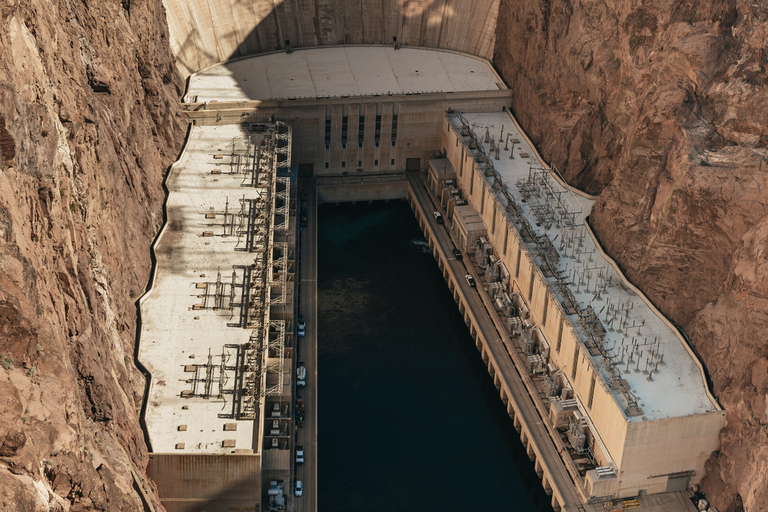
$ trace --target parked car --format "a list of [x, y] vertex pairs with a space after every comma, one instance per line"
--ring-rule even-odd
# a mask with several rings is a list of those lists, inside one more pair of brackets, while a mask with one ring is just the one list
[[468, 283], [471, 287], [475, 287], [476, 285], [475, 281], [472, 275], [468, 274], [465, 277]]
[[440, 212], [434, 211], [433, 214], [438, 224], [443, 224], [444, 222], [444, 220], [442, 215]]
[[299, 362], [297, 369], [297, 387], [304, 387], [306, 383], [306, 369], [303, 362]]
[[296, 447], [296, 463], [299, 464], [303, 464], [304, 462], [304, 451], [303, 446], [300, 445]]
[[299, 497], [302, 496], [303, 492], [303, 488], [302, 481], [298, 480], [297, 479], [295, 486], [295, 496]]
[[305, 335], [305, 328], [306, 326], [304, 321], [302, 317], [300, 315], [299, 318], [297, 322], [297, 326], [298, 336], [300, 337], [304, 337]]
[[455, 248], [451, 250], [454, 256], [457, 260], [462, 260], [463, 256], [461, 251], [459, 249]]

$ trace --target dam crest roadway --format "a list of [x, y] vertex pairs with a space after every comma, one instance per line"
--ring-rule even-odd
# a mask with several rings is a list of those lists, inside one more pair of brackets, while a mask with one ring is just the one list
[[[205, 69], [190, 78], [184, 110], [192, 125], [186, 147], [169, 180], [168, 224], [155, 246], [158, 262], [156, 285], [142, 303], [143, 326], [140, 355], [152, 374], [147, 421], [152, 448], [150, 463], [167, 510], [182, 511], [191, 491], [198, 503], [210, 503], [234, 480], [259, 478], [260, 486], [250, 493], [238, 482], [236, 507], [255, 499], [263, 509], [317, 510], [317, 490], [316, 260], [316, 203], [407, 199], [503, 402], [555, 510], [594, 511], [639, 506], [648, 511], [694, 510], [688, 487], [703, 478], [704, 461], [718, 446], [725, 415], [707, 388], [701, 365], [672, 325], [632, 286], [599, 247], [585, 221], [594, 200], [568, 187], [541, 158], [508, 109], [510, 91], [487, 60], [458, 52], [377, 46], [339, 46], [249, 57]], [[203, 492], [182, 487], [170, 468], [175, 464], [189, 471], [210, 472], [220, 455], [226, 455], [226, 478]], [[259, 381], [247, 415], [240, 415], [234, 401], [249, 375]], [[300, 359], [306, 367], [306, 386], [299, 390], [296, 371]], [[296, 479], [304, 482], [304, 496], [293, 497]], [[296, 446], [303, 446], [303, 464], [296, 464]], [[221, 408], [234, 408], [230, 418], [222, 422]], [[193, 342], [175, 334], [182, 325]], [[192, 432], [191, 424], [207, 425]], [[302, 320], [304, 337], [296, 330]]]

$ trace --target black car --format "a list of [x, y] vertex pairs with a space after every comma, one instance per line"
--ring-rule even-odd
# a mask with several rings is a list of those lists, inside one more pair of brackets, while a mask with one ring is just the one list
[[452, 253], [457, 260], [462, 260], [463, 256], [461, 251], [459, 249], [455, 248], [453, 250], [452, 248]]
[[308, 217], [306, 208], [301, 208], [300, 213], [300, 226], [302, 227], [306, 227], [308, 222]]

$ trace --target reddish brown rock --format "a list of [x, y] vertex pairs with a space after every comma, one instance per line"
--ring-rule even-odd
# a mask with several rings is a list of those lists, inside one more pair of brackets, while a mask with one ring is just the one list
[[142, 293], [150, 272], [150, 244], [162, 221], [163, 175], [178, 153], [184, 127], [178, 113], [178, 100], [183, 84], [174, 69], [161, 0], [138, 2], [45, 2], [41, 0], [14, 0], [0, 6], [3, 28], [0, 32], [0, 511], [82, 510], [125, 511], [145, 509], [133, 487], [131, 463], [142, 473], [148, 457], [138, 417], [145, 382], [133, 359], [136, 330], [136, 300]]
[[733, 0], [627, 2], [615, 0], [581, 1], [558, 0], [511, 2], [502, 0], [494, 61], [514, 92], [513, 110], [546, 159], [554, 163], [571, 183], [598, 196], [590, 221], [607, 252], [660, 309], [684, 329], [706, 366], [715, 394], [728, 413], [728, 426], [722, 434], [722, 450], [711, 459], [703, 488], [710, 500], [722, 510], [768, 511], [768, 462], [765, 379], [761, 375], [768, 349], [768, 130], [768, 75], [765, 42], [768, 37], [768, 8], [764, 3]]

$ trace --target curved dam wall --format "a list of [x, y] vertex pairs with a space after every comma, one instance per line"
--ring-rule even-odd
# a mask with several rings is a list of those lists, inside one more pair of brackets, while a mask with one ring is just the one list
[[343, 44], [392, 44], [394, 36], [402, 45], [438, 48], [462, 52], [491, 60], [493, 55], [499, 0], [478, 0], [470, 2], [455, 0], [387, 0], [350, 2], [343, 0], [291, 0], [283, 2], [262, 0], [247, 2], [240, 0], [163, 0], [170, 30], [171, 45], [180, 72], [185, 76], [217, 63], [235, 58], [284, 49], [288, 40], [293, 48]]

